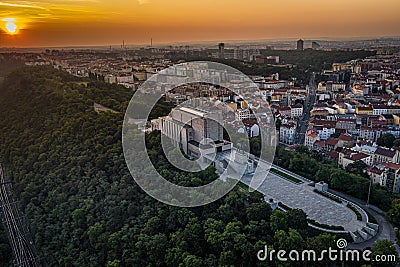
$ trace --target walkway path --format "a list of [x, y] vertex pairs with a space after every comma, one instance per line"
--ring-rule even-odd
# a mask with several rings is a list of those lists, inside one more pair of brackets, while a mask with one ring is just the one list
[[351, 201], [356, 203], [364, 209], [375, 218], [379, 225], [379, 231], [377, 235], [369, 240], [365, 242], [357, 244], [350, 244], [348, 247], [358, 249], [364, 249], [370, 247], [378, 240], [390, 240], [396, 244], [396, 247], [396, 248], [400, 256], [400, 247], [396, 243], [397, 239], [393, 226], [381, 215], [385, 213], [377, 207], [373, 205], [367, 206], [365, 201], [359, 199], [348, 195], [343, 193], [332, 190], [329, 190], [333, 193]]

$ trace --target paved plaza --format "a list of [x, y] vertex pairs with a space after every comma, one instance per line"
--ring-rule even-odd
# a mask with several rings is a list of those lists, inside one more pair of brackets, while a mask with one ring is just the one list
[[[234, 148], [234, 150], [217, 153], [214, 158], [210, 155], [206, 155], [208, 162], [215, 161], [217, 166], [225, 166], [227, 172], [220, 168], [216, 169], [223, 172], [222, 179], [228, 178], [239, 179], [249, 187], [258, 191], [264, 195], [266, 200], [272, 199], [276, 202], [280, 202], [292, 209], [301, 209], [307, 214], [308, 218], [317, 222], [317, 223], [332, 226], [342, 226], [345, 230], [336, 230], [316, 227], [321, 230], [336, 233], [350, 233], [356, 243], [364, 242], [377, 234], [378, 226], [367, 222], [367, 214], [356, 204], [340, 197], [331, 194], [331, 196], [340, 199], [341, 203], [335, 201], [328, 197], [315, 192], [315, 186], [314, 182], [280, 167], [272, 164], [241, 151]], [[361, 213], [362, 220], [357, 220], [357, 215], [353, 210], [347, 207], [348, 203]], [[268, 172], [271, 168], [275, 169], [279, 172]], [[296, 179], [291, 179], [286, 176], [290, 176]], [[245, 154], [249, 155], [244, 159]]]
[[[270, 172], [257, 190], [262, 193], [268, 198], [271, 198], [292, 208], [302, 209], [306, 213], [310, 219], [317, 221], [318, 223], [337, 226], [343, 226], [346, 231], [352, 232], [362, 228], [365, 224], [364, 222], [358, 221], [356, 215], [353, 211], [346, 207], [346, 203], [340, 204], [328, 198], [312, 191], [315, 189], [307, 183], [296, 184]], [[247, 185], [249, 185], [252, 178], [254, 178], [250, 175], [242, 177], [241, 181]]]

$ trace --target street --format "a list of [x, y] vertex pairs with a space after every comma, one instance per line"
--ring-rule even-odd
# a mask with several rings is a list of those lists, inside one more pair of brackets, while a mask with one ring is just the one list
[[298, 125], [296, 132], [295, 143], [298, 144], [304, 144], [305, 134], [306, 133], [310, 117], [310, 113], [313, 108], [314, 104], [316, 100], [316, 88], [315, 73], [313, 72], [310, 78], [309, 87], [309, 93], [307, 99], [306, 97], [305, 105], [303, 111], [303, 116], [299, 118]]

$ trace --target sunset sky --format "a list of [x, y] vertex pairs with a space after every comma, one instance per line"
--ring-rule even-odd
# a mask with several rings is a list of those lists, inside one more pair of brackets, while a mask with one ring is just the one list
[[140, 44], [149, 43], [152, 36], [154, 43], [204, 41], [247, 40], [289, 38], [332, 38], [400, 36], [399, 18], [400, 0], [337, 0], [333, 1], [319, 0], [166, 0], [56, 0], [14, 1], [0, 0], [0, 47], [7, 46], [23, 47], [30, 46], [104, 45], [119, 44], [124, 40], [129, 44]]

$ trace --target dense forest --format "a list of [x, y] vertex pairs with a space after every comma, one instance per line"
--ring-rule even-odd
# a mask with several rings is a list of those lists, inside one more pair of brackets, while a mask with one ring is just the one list
[[[122, 151], [121, 134], [124, 111], [133, 92], [123, 87], [100, 82], [82, 83], [66, 73], [47, 67], [30, 67], [15, 71], [6, 78], [0, 92], [0, 155], [12, 179], [15, 193], [28, 220], [37, 247], [49, 266], [309, 266], [306, 262], [283, 263], [258, 261], [256, 255], [266, 245], [275, 249], [313, 249], [320, 251], [330, 246], [335, 247], [335, 236], [308, 228], [306, 215], [302, 210], [273, 211], [258, 192], [250, 193], [243, 185], [239, 185], [223, 198], [206, 206], [195, 208], [179, 208], [166, 205], [153, 199], [141, 190], [132, 178], [126, 166]], [[160, 173], [177, 183], [191, 186], [216, 178], [212, 167], [201, 172], [188, 175], [175, 169], [167, 162], [160, 146], [160, 133], [154, 132], [147, 136], [148, 152]], [[12, 260], [4, 229], [0, 228], [0, 265], [9, 266]], [[93, 103], [99, 103], [117, 112], [94, 112]], [[156, 116], [168, 111], [168, 106], [159, 105]], [[328, 262], [320, 262], [319, 266], [330, 266]]]
[[375, 55], [377, 51], [369, 51], [365, 50], [351, 51], [335, 50], [329, 51], [306, 49], [304, 51], [292, 50], [265, 50], [261, 53], [266, 56], [280, 56], [280, 60], [282, 64], [293, 64], [297, 66], [302, 69], [319, 72], [325, 69], [331, 69], [333, 63], [343, 63], [355, 59], [363, 59], [367, 57]]
[[0, 55], [0, 83], [2, 83], [2, 82], [7, 75], [13, 71], [24, 66], [24, 62], [23, 62], [20, 60], [15, 59], [12, 54], [8, 54], [2, 53]]

